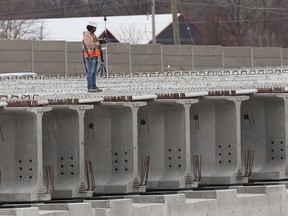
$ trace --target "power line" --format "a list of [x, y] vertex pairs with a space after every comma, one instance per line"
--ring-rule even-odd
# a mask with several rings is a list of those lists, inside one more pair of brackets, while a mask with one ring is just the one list
[[[195, 45], [194, 40], [192, 34], [190, 30], [190, 27], [189, 27], [185, 16], [184, 18], [185, 24], [190, 37], [192, 44]], [[182, 5], [180, 1], [181, 0], [178, 0], [180, 7], [182, 15], [184, 15]]]
[[[219, 4], [203, 3], [183, 2], [182, 2], [178, 4], [185, 5], [193, 5], [202, 6], [213, 7], [218, 6], [216, 7], [221, 7], [224, 5], [229, 5], [231, 6], [249, 10], [253, 10], [258, 11], [265, 12], [282, 15], [288, 15], [288, 13], [273, 11], [271, 10], [284, 9], [286, 8], [261, 8], [244, 6], [226, 2], [221, 1], [217, 0], [210, 0], [212, 1]], [[102, 0], [101, 2], [85, 3], [73, 5], [69, 5], [60, 7], [47, 8], [41, 9], [22, 11], [19, 11], [3, 13], [0, 13], [0, 16], [5, 16], [21, 14], [34, 13], [39, 12], [54, 11], [62, 9], [76, 8], [79, 7], [96, 5], [100, 5], [104, 3]], [[105, 3], [110, 3], [117, 2], [117, 0], [106, 0]], [[160, 0], [159, 3], [170, 3], [170, 1], [166, 1]], [[110, 5], [110, 7], [119, 7], [119, 5]], [[17, 2], [22, 2], [21, 0], [17, 0], [12, 3]], [[131, 6], [132, 5], [136, 5], [136, 3], [132, 4], [128, 4]]]
[[[71, 5], [59, 7], [48, 8], [32, 10], [22, 11], [9, 12], [5, 13], [0, 13], [0, 16], [3, 16], [8, 15], [6, 16], [13, 15], [17, 15], [31, 13], [42, 12], [58, 10], [63, 9], [74, 8], [86, 6], [98, 5], [102, 5], [104, 3], [102, 2], [95, 2], [93, 3], [86, 3], [74, 5]], [[107, 3], [112, 3], [118, 1], [116, 0], [108, 0], [104, 2]]]
[[[288, 15], [288, 13], [283, 13], [272, 11], [267, 10], [270, 9], [284, 9], [282, 8], [259, 8], [242, 6], [234, 4], [223, 2], [222, 2], [215, 0], [210, 0], [219, 3], [217, 4], [202, 3], [184, 2], [179, 3], [182, 8], [181, 4], [194, 5], [200, 6], [215, 7], [215, 6], [219, 7], [223, 7], [223, 5], [222, 3], [231, 5], [236, 7], [240, 7], [245, 9], [261, 11], [262, 12], [267, 12], [277, 14], [286, 15], [284, 16]], [[274, 21], [287, 20], [287, 18], [280, 18], [276, 19], [260, 19], [262, 20], [256, 19], [253, 20], [249, 19], [237, 20], [233, 20], [221, 21], [221, 23], [230, 23], [249, 22], [270, 22]], [[197, 21], [193, 21], [194, 24], [199, 24], [216, 23], [220, 23], [218, 22]], [[169, 3], [168, 1], [160, 1], [162, 0], [156, 2]], [[288, 8], [283, 8], [286, 9]], [[183, 11], [182, 12], [183, 14]]]
[[[193, 5], [211, 7], [223, 7], [223, 4], [241, 8], [249, 10], [253, 10], [258, 11], [270, 13], [282, 15], [288, 15], [288, 13], [284, 13], [275, 11], [270, 11], [273, 9], [284, 9], [282, 8], [259, 8], [243, 6], [231, 3], [229, 3], [217, 0], [210, 0], [212, 1], [219, 4], [203, 3], [183, 2], [178, 1], [182, 9], [182, 5]], [[103, 4], [103, 0], [102, 2], [85, 3], [74, 5], [70, 5], [66, 6], [49, 8], [32, 10], [22, 11], [9, 12], [5, 13], [0, 13], [0, 16], [5, 16], [18, 15], [30, 13], [44, 12], [51, 11], [55, 11], [63, 9], [72, 8], [82, 7], [86, 6], [99, 5]], [[221, 21], [224, 22], [239, 22], [244, 21], [242, 22], [248, 21], [252, 21], [250, 20], [239, 20], [233, 21], [234, 20], [230, 21]], [[123, 4], [118, 3], [120, 4], [109, 5], [109, 8], [113, 8], [118, 7]], [[117, 2], [117, 0], [106, 0], [105, 3], [110, 3]], [[170, 3], [170, 1], [171, 0], [167, 1], [160, 0], [156, 2], [163, 3]], [[193, 23], [206, 23], [203, 21], [193, 21]], [[138, 5], [135, 3], [133, 4], [129, 4], [130, 6], [134, 5]], [[20, 2], [22, 0], [16, 0], [16, 2]], [[254, 20], [257, 21], [259, 20]]]
[[[237, 20], [231, 20], [223, 21], [225, 20], [212, 22], [204, 21], [193, 21], [193, 24], [202, 24], [215, 23], [215, 24], [220, 22], [223, 23], [231, 23], [248, 22], [268, 22], [281, 21], [288, 20], [288, 18], [281, 18], [277, 19], [251, 19], [247, 20], [249, 19]], [[179, 22], [179, 24], [186, 24], [183, 22]]]
[[286, 13], [274, 11], [269, 10], [264, 8], [260, 8], [244, 6], [231, 3], [219, 1], [217, 0], [210, 0], [212, 1], [220, 4], [229, 5], [231, 6], [245, 9], [258, 11], [271, 13], [275, 14], [284, 15], [288, 15], [288, 13]]
[[[231, 3], [214, 0], [210, 0], [219, 4], [207, 3], [201, 3], [185, 2], [181, 2], [182, 5], [186, 4], [187, 5], [205, 6], [210, 7], [223, 7], [223, 5], [228, 5], [241, 8], [243, 9], [252, 10], [263, 12], [267, 12], [282, 15], [288, 15], [288, 13], [273, 11], [271, 10], [281, 10], [285, 9], [287, 10], [288, 8], [268, 8], [252, 7], [244, 6]], [[162, 0], [156, 2], [165, 3], [169, 3], [169, 1], [160, 1]]]

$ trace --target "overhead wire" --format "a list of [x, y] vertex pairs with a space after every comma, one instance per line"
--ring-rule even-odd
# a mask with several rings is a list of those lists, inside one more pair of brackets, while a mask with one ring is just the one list
[[180, 4], [180, 9], [184, 19], [186, 27], [190, 37], [192, 44], [195, 45], [194, 40], [192, 35], [191, 30], [187, 22], [186, 17], [184, 17], [184, 15], [182, 5], [180, 0], [178, 0], [179, 6]]
[[[12, 15], [32, 13], [41, 12], [52, 11], [62, 9], [74, 8], [79, 7], [85, 6], [98, 5], [103, 4], [102, 0], [101, 2], [84, 3], [80, 4], [71, 5], [56, 7], [47, 8], [31, 10], [22, 11], [18, 11], [10, 12], [0, 13], [0, 16], [3, 16], [8, 15], [6, 16]], [[116, 0], [108, 0], [104, 2], [106, 3], [110, 3], [118, 1]], [[114, 6], [111, 7], [115, 7], [115, 4]]]
[[[235, 7], [251, 10], [266, 12], [275, 14], [284, 15], [288, 15], [288, 13], [282, 12], [273, 11], [273, 10], [284, 9], [282, 8], [268, 8], [250, 7], [221, 1], [217, 0], [210, 0], [213, 2], [218, 3], [217, 5], [209, 3], [203, 3], [183, 2], [178, 2], [181, 6], [185, 4], [192, 5], [206, 6], [211, 7], [216, 7], [214, 6], [220, 7], [224, 5], [229, 5]], [[33, 10], [21, 11], [8, 12], [4, 13], [0, 13], [0, 16], [9, 15], [13, 15], [30, 13], [41, 12], [57, 10], [63, 9], [80, 7], [85, 6], [97, 5], [105, 3], [110, 3], [117, 2], [117, 0], [106, 0], [106, 1], [83, 3], [81, 4], [69, 5], [58, 7], [46, 8]], [[170, 1], [169, 1], [160, 0], [156, 2], [163, 3], [170, 3]], [[114, 5], [110, 5], [110, 7], [120, 7], [118, 6], [123, 4], [119, 3], [119, 5]], [[17, 2], [22, 2], [21, 0], [17, 0], [12, 3]], [[128, 4], [131, 5], [135, 5], [136, 3], [132, 4]], [[11, 2], [10, 0], [8, 1]]]
[[[228, 5], [249, 10], [253, 10], [258, 11], [270, 13], [281, 15], [288, 15], [288, 13], [282, 12], [272, 11], [272, 9], [274, 10], [278, 9], [282, 9], [284, 8], [261, 8], [244, 6], [218, 0], [210, 0], [218, 4], [205, 3], [185, 2], [178, 0], [181, 10], [182, 14], [183, 13], [183, 9], [182, 5], [186, 4], [190, 5], [194, 5], [212, 7], [223, 7], [223, 5]], [[53, 11], [70, 8], [75, 8], [85, 6], [89, 6], [102, 4], [105, 2], [101, 1], [101, 2], [97, 1], [99, 2], [82, 3], [82, 4], [69, 5], [58, 7], [47, 8], [31, 10], [21, 11], [8, 12], [4, 13], [0, 13], [0, 16], [5, 16], [18, 15], [30, 13], [44, 12], [49, 11]], [[254, 21], [252, 20], [231, 20], [227, 21], [221, 21], [224, 22], [230, 23], [237, 22]], [[206, 23], [210, 23], [212, 22], [202, 21], [194, 21], [192, 22], [196, 24]], [[117, 4], [108, 6], [111, 8], [120, 7], [118, 6], [123, 4], [119, 3], [119, 5]], [[156, 2], [163, 3], [170, 3], [170, 1], [160, 0]], [[105, 3], [110, 3], [115, 2], [118, 0], [106, 0]], [[253, 20], [259, 22], [263, 21], [274, 21], [270, 19], [269, 20]], [[22, 0], [16, 0], [12, 2], [22, 2]], [[283, 19], [274, 19], [277, 20], [286, 20], [286, 18], [281, 18]], [[129, 4], [131, 5], [129, 6], [137, 4], [135, 2], [134, 4]], [[185, 22], [187, 22], [186, 19]]]
[[[249, 19], [233, 20], [222, 20], [221, 23], [231, 23], [248, 22], [272, 22], [277, 21], [288, 20], [288, 16], [287, 18], [270, 19]], [[193, 24], [199, 24], [216, 23], [220, 23], [216, 21], [215, 22], [211, 21], [207, 22], [209, 21], [202, 21], [198, 20], [200, 21], [195, 20], [194, 22], [193, 20]]]
[[[274, 19], [268, 18], [270, 19], [252, 19], [254, 20], [248, 19], [236, 20], [232, 20], [220, 21], [223, 23], [229, 23], [248, 22], [270, 22], [283, 20], [287, 20], [288, 18], [280, 18]], [[274, 13], [283, 15], [288, 15], [288, 13], [281, 13], [279, 14], [278, 12], [270, 11], [268, 9], [272, 10], [281, 9], [288, 9], [288, 8], [260, 8], [241, 6], [236, 4], [228, 3], [227, 4], [228, 4], [232, 6], [244, 8], [245, 9], [256, 10], [264, 12]], [[217, 7], [222, 7], [224, 6], [222, 5], [227, 3], [215, 0], [210, 0], [216, 2], [219, 4], [204, 3], [186, 2], [184, 2], [182, 1], [180, 6], [182, 7], [183, 4], [194, 5], [198, 6]], [[201, 24], [214, 23], [210, 21], [209, 21], [193, 20], [193, 23], [196, 24]], [[156, 2], [167, 3], [171, 2], [170, 1], [160, 0]]]
[[[288, 15], [288, 13], [283, 12], [271, 11], [274, 10], [281, 10], [288, 9], [288, 8], [268, 8], [252, 7], [244, 6], [236, 4], [225, 2], [217, 0], [212, 0], [211, 1], [219, 4], [203, 3], [187, 2], [183, 2], [180, 4], [185, 5], [183, 4], [190, 5], [204, 6], [213, 7], [223, 7], [223, 5], [228, 5], [245, 9], [250, 10], [254, 10], [259, 11], [272, 13], [282, 15]], [[160, 0], [156, 2], [164, 3], [168, 3], [171, 1]]]
[[251, 7], [235, 4], [227, 2], [225, 2], [217, 0], [212, 0], [210, 1], [215, 2], [220, 4], [229, 5], [235, 7], [251, 10], [259, 11], [261, 12], [265, 12], [281, 15], [288, 15], [288, 13], [273, 11], [272, 11], [269, 9], [253, 7]]

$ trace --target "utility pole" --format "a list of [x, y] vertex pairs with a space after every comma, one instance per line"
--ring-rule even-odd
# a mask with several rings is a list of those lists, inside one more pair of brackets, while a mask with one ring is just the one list
[[152, 43], [155, 44], [156, 44], [156, 32], [155, 28], [156, 30], [155, 23], [155, 0], [152, 0]]
[[42, 24], [40, 27], [40, 33], [39, 40], [43, 40], [44, 36], [43, 35], [43, 27], [44, 29], [43, 25], [43, 21]]
[[173, 21], [173, 33], [174, 41], [174, 45], [180, 45], [180, 40], [179, 25], [177, 7], [177, 0], [171, 0], [171, 6]]

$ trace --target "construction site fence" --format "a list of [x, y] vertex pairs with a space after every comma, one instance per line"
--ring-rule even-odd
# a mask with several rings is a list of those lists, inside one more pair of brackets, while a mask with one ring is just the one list
[[[288, 64], [288, 48], [270, 47], [232, 47], [200, 45], [193, 46], [191, 45], [163, 45], [159, 44], [139, 45], [135, 45], [120, 43], [109, 43], [103, 46], [104, 63], [109, 74], [124, 73], [151, 72], [160, 72], [180, 70], [181, 71], [197, 69], [218, 68], [232, 68], [278, 66], [284, 66]], [[52, 41], [14, 40], [0, 40], [0, 73], [23, 72], [33, 72], [39, 75], [65, 75], [63, 76], [86, 74], [83, 62], [82, 47], [82, 42]]]

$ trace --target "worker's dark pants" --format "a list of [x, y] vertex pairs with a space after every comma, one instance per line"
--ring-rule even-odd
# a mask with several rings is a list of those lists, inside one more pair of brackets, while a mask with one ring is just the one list
[[95, 89], [96, 87], [96, 76], [97, 70], [98, 58], [96, 57], [87, 57], [89, 58], [85, 58], [85, 62], [87, 70], [87, 88], [90, 89]]

